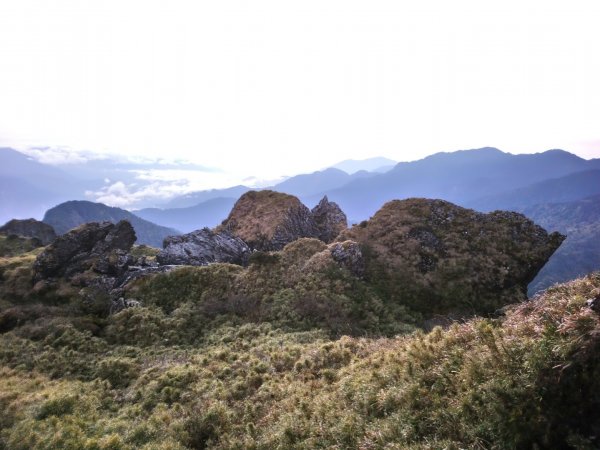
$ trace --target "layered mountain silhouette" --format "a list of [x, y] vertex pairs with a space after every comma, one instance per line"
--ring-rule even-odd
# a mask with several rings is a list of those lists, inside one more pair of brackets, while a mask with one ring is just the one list
[[375, 157], [361, 160], [348, 159], [335, 164], [332, 167], [343, 171], [349, 174], [353, 174], [360, 171], [375, 172], [385, 172], [393, 168], [397, 163], [397, 161], [382, 157]]
[[[447, 153], [438, 153], [414, 162], [400, 163], [388, 172], [367, 179], [355, 180], [339, 188], [324, 192], [330, 199], [337, 202], [346, 212], [350, 221], [358, 222], [369, 217], [386, 202], [396, 198], [400, 199], [414, 197], [437, 198], [468, 206], [477, 199], [524, 187], [548, 179], [561, 177], [578, 172], [600, 168], [600, 160], [586, 160], [561, 150], [552, 150], [537, 154], [512, 155], [493, 148], [480, 149]], [[309, 203], [313, 203], [317, 198], [302, 198]]]
[[476, 199], [472, 201], [468, 201], [466, 205], [472, 208], [483, 211], [490, 211], [496, 209], [507, 209], [511, 210], [520, 209], [543, 203], [555, 203], [572, 201], [595, 195], [600, 193], [600, 169], [572, 173], [562, 177], [545, 180], [523, 187]]
[[128, 211], [122, 209], [88, 201], [68, 201], [52, 208], [45, 213], [43, 222], [52, 226], [58, 234], [63, 234], [71, 229], [88, 222], [97, 222], [108, 221], [113, 223], [117, 223], [122, 220], [126, 220], [130, 222], [134, 229], [137, 237], [137, 244], [144, 244], [160, 248], [165, 237], [180, 234], [177, 230], [157, 225], [141, 218]]
[[165, 203], [164, 209], [179, 208], [185, 208], [198, 205], [204, 202], [220, 198], [222, 199], [226, 198], [237, 199], [246, 192], [252, 189], [249, 186], [238, 185], [229, 188], [221, 189], [215, 189], [192, 192], [184, 195], [178, 196]]
[[233, 206], [237, 198], [224, 198], [220, 197], [207, 200], [190, 207], [164, 209], [154, 208], [147, 208], [135, 211], [135, 215], [151, 222], [167, 227], [171, 227], [186, 233], [202, 228], [207, 227], [211, 228], [216, 226], [226, 217]]
[[556, 283], [568, 281], [600, 269], [600, 194], [583, 199], [569, 202], [539, 204], [522, 209], [521, 212], [549, 231], [558, 231], [565, 234], [567, 238], [529, 286], [530, 295], [539, 292]]

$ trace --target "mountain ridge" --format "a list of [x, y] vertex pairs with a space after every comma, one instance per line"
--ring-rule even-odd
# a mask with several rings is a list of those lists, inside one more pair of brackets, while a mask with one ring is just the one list
[[180, 234], [178, 230], [160, 226], [141, 218], [130, 212], [120, 208], [112, 207], [99, 203], [87, 201], [74, 200], [62, 203], [48, 210], [44, 215], [43, 222], [49, 224], [56, 230], [57, 234], [62, 235], [71, 229], [88, 222], [99, 222], [108, 221], [113, 223], [117, 223], [122, 220], [128, 220], [134, 228], [137, 238], [137, 243], [149, 245], [155, 247], [161, 248], [163, 240], [168, 236]]

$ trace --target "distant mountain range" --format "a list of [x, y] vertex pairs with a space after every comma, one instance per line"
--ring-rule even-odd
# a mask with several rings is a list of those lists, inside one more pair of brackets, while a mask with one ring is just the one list
[[360, 171], [377, 172], [383, 173], [393, 168], [397, 163], [397, 161], [382, 157], [376, 157], [360, 160], [347, 159], [331, 166], [332, 167], [343, 171], [349, 174], [353, 174]]
[[600, 160], [586, 160], [561, 150], [551, 150], [543, 153], [533, 154], [513, 155], [494, 148], [485, 148], [474, 150], [435, 154], [421, 160], [407, 163], [400, 163], [388, 172], [366, 179], [354, 180], [343, 186], [309, 198], [302, 198], [308, 203], [314, 203], [320, 195], [325, 194], [333, 201], [337, 202], [347, 214], [350, 221], [357, 222], [368, 218], [387, 201], [412, 197], [439, 198], [464, 206], [468, 206], [482, 198], [528, 186], [547, 179], [556, 178], [587, 170], [600, 169]]
[[223, 198], [219, 197], [210, 199], [193, 206], [182, 208], [158, 209], [160, 208], [148, 208], [134, 211], [135, 215], [148, 221], [168, 227], [175, 228], [184, 233], [190, 232], [205, 227], [213, 228], [221, 223], [227, 216], [231, 210], [237, 198]]
[[226, 199], [228, 198], [237, 199], [246, 192], [253, 189], [249, 187], [241, 185], [237, 185], [229, 188], [221, 189], [215, 189], [193, 192], [176, 197], [165, 203], [162, 209], [183, 208], [192, 207], [213, 199]]
[[490, 211], [496, 209], [510, 209], [517, 210], [538, 204], [566, 202], [580, 199], [600, 193], [600, 169], [572, 173], [563, 177], [547, 179], [527, 186], [502, 192], [498, 194], [487, 196], [471, 201], [466, 202], [466, 206], [483, 211]]
[[109, 221], [113, 223], [117, 223], [121, 220], [127, 220], [131, 223], [135, 230], [138, 244], [144, 244], [160, 248], [162, 248], [163, 239], [168, 236], [180, 234], [177, 230], [157, 225], [141, 218], [128, 211], [118, 208], [110, 207], [100, 203], [95, 203], [87, 201], [68, 201], [52, 208], [44, 215], [43, 222], [51, 225], [58, 234], [63, 234], [75, 227], [84, 223], [100, 221]]

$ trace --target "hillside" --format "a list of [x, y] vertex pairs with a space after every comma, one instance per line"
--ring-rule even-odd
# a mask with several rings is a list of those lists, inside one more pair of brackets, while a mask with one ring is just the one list
[[568, 236], [565, 241], [539, 273], [531, 284], [529, 289], [531, 293], [542, 291], [553, 284], [568, 281], [594, 271], [600, 270], [600, 194], [585, 199], [571, 202], [541, 204], [522, 209], [523, 213], [548, 230], [558, 231]]
[[43, 221], [53, 227], [58, 234], [64, 234], [69, 230], [87, 222], [104, 221], [116, 223], [122, 220], [127, 220], [133, 225], [137, 238], [137, 243], [149, 245], [155, 247], [161, 248], [163, 240], [167, 236], [180, 234], [177, 230], [160, 226], [136, 216], [129, 212], [119, 208], [107, 206], [103, 204], [86, 201], [68, 201], [52, 208], [47, 211], [44, 216]]
[[573, 201], [600, 194], [600, 170], [586, 170], [558, 178], [554, 178], [538, 182], [522, 188], [510, 190], [495, 195], [480, 198], [467, 202], [468, 206], [481, 211], [490, 211], [499, 209], [521, 211], [531, 206], [548, 203], [561, 203]]
[[[0, 260], [0, 402], [4, 411], [0, 420], [0, 447], [14, 449], [118, 449], [343, 448], [435, 449], [440, 448], [595, 448], [600, 427], [599, 364], [600, 306], [600, 276], [596, 274], [552, 289], [534, 300], [508, 307], [494, 319], [476, 318], [426, 333], [413, 331], [421, 319], [405, 308], [383, 303], [369, 283], [333, 259], [343, 242], [327, 245], [314, 239], [298, 240], [279, 252], [256, 254], [248, 268], [227, 264], [171, 269], [161, 274], [149, 265], [146, 274], [126, 284], [124, 296], [107, 310], [111, 300], [97, 288], [110, 280], [111, 266], [120, 262], [93, 252], [121, 255], [132, 230], [125, 221], [118, 226], [102, 224], [81, 227], [62, 242], [76, 242], [78, 233], [93, 249], [90, 260], [68, 278], [42, 280], [31, 286], [32, 270], [48, 250], [38, 249]], [[379, 216], [363, 229], [375, 239], [384, 218]], [[379, 214], [393, 218], [395, 203]], [[84, 261], [76, 255], [69, 270], [74, 270]], [[89, 238], [93, 232], [102, 232], [96, 245]]]

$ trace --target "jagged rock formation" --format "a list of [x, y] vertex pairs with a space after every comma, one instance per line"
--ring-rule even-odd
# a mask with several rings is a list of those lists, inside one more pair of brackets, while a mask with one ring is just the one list
[[234, 206], [227, 219], [215, 230], [219, 233], [227, 232], [242, 239], [253, 249], [263, 251], [280, 250], [287, 244], [302, 237], [319, 237], [319, 230], [311, 212], [299, 199], [290, 195], [266, 190], [264, 191], [250, 191], [241, 196]]
[[488, 214], [478, 213], [441, 200], [409, 199], [392, 201], [384, 205], [371, 219], [342, 232], [337, 240], [341, 242], [348, 239], [358, 242], [364, 250], [366, 275], [369, 282], [395, 301], [425, 313], [468, 315], [474, 312], [491, 312], [509, 302], [526, 298], [527, 285], [565, 238], [557, 233], [548, 233], [521, 214], [499, 211]]
[[32, 218], [23, 220], [13, 219], [6, 223], [4, 226], [0, 227], [0, 233], [8, 235], [15, 235], [25, 237], [38, 239], [42, 245], [49, 245], [57, 236], [53, 227], [47, 224]]
[[206, 228], [185, 235], [168, 237], [164, 241], [164, 248], [157, 256], [157, 261], [161, 264], [182, 265], [180, 264], [200, 266], [215, 262], [223, 262], [246, 265], [251, 251], [247, 244], [238, 237], [235, 237], [227, 233], [216, 233]]
[[329, 201], [326, 195], [311, 211], [319, 232], [318, 238], [327, 243], [331, 242], [338, 236], [340, 232], [346, 229], [348, 225], [346, 216], [337, 203]]
[[129, 222], [121, 221], [115, 225], [109, 222], [92, 222], [80, 226], [59, 237], [38, 256], [33, 266], [34, 274], [34, 280], [38, 281], [47, 278], [63, 276], [68, 278], [92, 268], [99, 273], [116, 276], [122, 274], [133, 261], [133, 257], [127, 253], [131, 248], [136, 238], [133, 228]]

